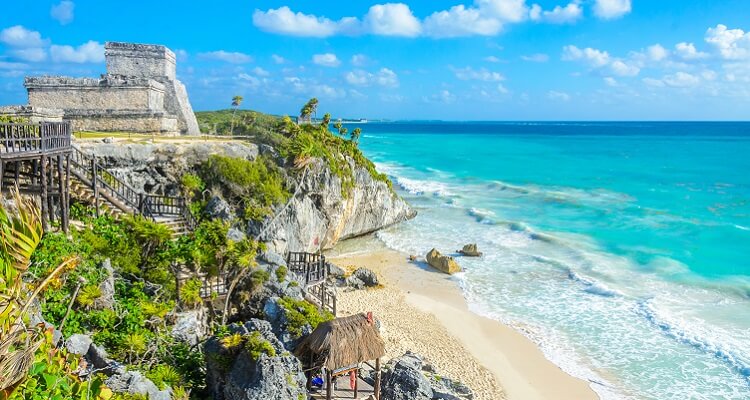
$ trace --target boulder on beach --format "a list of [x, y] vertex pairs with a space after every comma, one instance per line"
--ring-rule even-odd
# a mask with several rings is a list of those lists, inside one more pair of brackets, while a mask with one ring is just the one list
[[451, 275], [461, 271], [461, 268], [455, 260], [451, 257], [443, 255], [436, 249], [433, 248], [426, 256], [426, 260], [430, 266], [443, 272]]
[[458, 251], [461, 254], [465, 256], [472, 257], [481, 257], [483, 253], [478, 251], [478, 248], [476, 244], [468, 244], [462, 247], [462, 249]]

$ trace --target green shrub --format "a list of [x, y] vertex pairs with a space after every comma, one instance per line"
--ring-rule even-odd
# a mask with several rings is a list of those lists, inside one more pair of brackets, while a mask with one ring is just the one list
[[192, 195], [205, 189], [205, 185], [201, 178], [197, 175], [191, 173], [187, 173], [182, 176], [181, 181], [181, 185], [184, 192], [189, 195]]
[[288, 297], [283, 297], [279, 302], [282, 307], [285, 311], [287, 322], [287, 328], [292, 335], [298, 338], [302, 336], [304, 327], [309, 324], [313, 330], [321, 323], [331, 320], [335, 317], [329, 311], [320, 311], [315, 305], [303, 300], [298, 300]]
[[275, 273], [276, 277], [279, 282], [284, 282], [286, 278], [288, 271], [288, 270], [286, 266], [280, 266], [276, 269]]
[[87, 285], [81, 289], [76, 300], [79, 305], [85, 308], [88, 308], [92, 306], [96, 300], [102, 296], [101, 288], [97, 285]]
[[243, 206], [245, 219], [252, 221], [259, 221], [271, 214], [273, 205], [284, 203], [291, 196], [285, 185], [283, 171], [270, 160], [264, 157], [251, 161], [245, 159], [214, 155], [209, 158], [204, 164], [203, 169], [206, 182], [221, 182], [227, 187], [231, 197], [240, 201]]
[[248, 352], [251, 358], [256, 361], [260, 358], [261, 354], [265, 354], [270, 357], [276, 357], [276, 351], [269, 341], [263, 338], [260, 333], [256, 331], [257, 332], [253, 332], [245, 337], [245, 348]]
[[202, 281], [196, 278], [192, 278], [183, 284], [180, 290], [180, 299], [184, 305], [192, 308], [196, 307], [202, 303], [202, 299], [200, 293], [202, 286]]

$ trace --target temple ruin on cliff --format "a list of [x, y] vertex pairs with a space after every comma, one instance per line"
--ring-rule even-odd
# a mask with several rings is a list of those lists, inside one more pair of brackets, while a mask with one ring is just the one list
[[200, 133], [198, 124], [189, 101], [185, 86], [176, 77], [176, 63], [175, 54], [165, 46], [112, 42], [106, 42], [105, 50], [107, 72], [98, 79], [42, 76], [25, 78], [25, 86], [28, 91], [28, 106], [19, 109], [19, 116], [38, 110], [61, 110], [62, 119], [71, 122], [73, 131], [133, 132], [195, 135]]

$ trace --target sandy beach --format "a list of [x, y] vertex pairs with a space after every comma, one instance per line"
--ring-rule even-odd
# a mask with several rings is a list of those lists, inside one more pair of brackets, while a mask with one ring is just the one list
[[345, 269], [351, 266], [370, 268], [378, 274], [384, 287], [360, 291], [339, 293], [339, 312], [343, 315], [358, 312], [372, 311], [381, 320], [388, 357], [396, 357], [410, 350], [421, 354], [434, 364], [443, 375], [463, 381], [474, 390], [476, 399], [544, 400], [585, 400], [598, 398], [587, 382], [570, 376], [547, 359], [532, 341], [513, 329], [498, 322], [470, 312], [457, 284], [449, 276], [431, 269], [422, 262], [410, 263], [407, 255], [387, 249], [380, 249], [368, 252], [330, 255], [329, 260]]

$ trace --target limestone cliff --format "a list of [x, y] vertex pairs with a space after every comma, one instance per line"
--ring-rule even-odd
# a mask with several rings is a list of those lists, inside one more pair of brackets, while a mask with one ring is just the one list
[[[365, 168], [353, 167], [355, 187], [345, 196], [341, 189], [341, 179], [333, 174], [322, 162], [313, 162], [306, 173], [288, 172], [289, 187], [297, 194], [285, 205], [279, 205], [276, 209], [277, 217], [272, 220], [268, 219], [262, 223], [235, 227], [254, 236], [262, 232], [261, 239], [266, 242], [276, 251], [282, 254], [286, 251], [313, 251], [332, 247], [340, 240], [370, 233], [382, 228], [414, 217], [416, 213], [407, 203], [393, 192], [385, 182], [375, 180]], [[96, 154], [101, 164], [137, 189], [152, 193], [178, 195], [180, 177], [187, 172], [194, 172], [212, 153], [255, 160], [259, 153], [259, 148], [255, 144], [240, 142], [192, 142], [176, 144], [138, 144], [86, 142], [79, 145], [85, 152]], [[206, 192], [205, 196], [210, 197], [214, 194]]]

